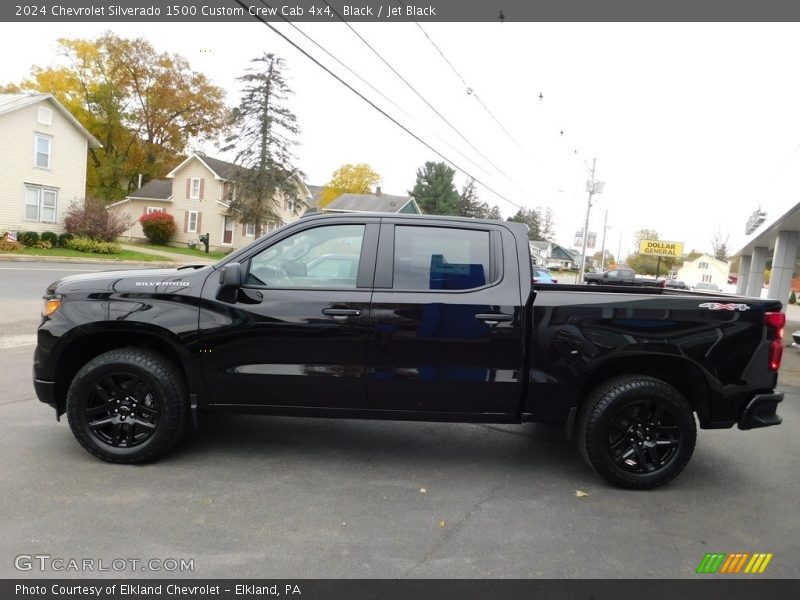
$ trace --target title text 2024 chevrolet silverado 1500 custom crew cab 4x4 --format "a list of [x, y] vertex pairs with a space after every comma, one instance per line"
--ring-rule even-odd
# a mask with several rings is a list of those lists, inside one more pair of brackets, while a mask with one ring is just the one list
[[649, 488], [668, 482], [684, 468], [693, 453], [696, 437], [695, 414], [701, 428], [757, 428], [781, 423], [775, 410], [783, 395], [774, 393], [781, 354], [782, 305], [776, 301], [650, 289], [534, 284], [526, 227], [514, 223], [441, 217], [354, 214], [303, 218], [264, 237], [210, 267], [95, 273], [65, 277], [48, 288], [34, 361], [34, 383], [39, 398], [67, 417], [75, 437], [90, 453], [111, 462], [133, 463], [156, 459], [178, 440], [184, 427], [203, 413], [235, 412], [326, 417], [508, 423], [536, 422], [563, 423], [589, 464], [611, 483], [630, 488]]

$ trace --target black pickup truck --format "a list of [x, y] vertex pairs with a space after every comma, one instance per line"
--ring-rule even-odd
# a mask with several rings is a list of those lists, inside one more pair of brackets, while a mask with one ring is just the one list
[[586, 273], [584, 276], [584, 282], [591, 285], [620, 285], [631, 286], [654, 287], [666, 287], [666, 280], [662, 279], [653, 279], [636, 275], [635, 271], [631, 269], [617, 268], [619, 269], [612, 269], [599, 273]]
[[307, 217], [265, 236], [211, 266], [93, 273], [65, 277], [48, 287], [34, 360], [34, 385], [39, 398], [67, 417], [75, 437], [91, 453], [110, 462], [135, 463], [156, 459], [177, 442], [184, 427], [207, 415], [230, 412], [321, 417], [505, 423], [540, 422], [562, 424], [592, 468], [615, 485], [649, 489], [671, 480], [687, 465], [696, 444], [696, 418], [701, 428], [754, 428], [780, 424], [775, 410], [783, 395], [775, 392], [784, 318], [779, 301], [651, 289], [532, 284], [532, 266], [525, 226], [507, 222], [409, 215], [350, 214]]

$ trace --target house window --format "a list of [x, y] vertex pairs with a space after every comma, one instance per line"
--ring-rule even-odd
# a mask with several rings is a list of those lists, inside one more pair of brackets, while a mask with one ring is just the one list
[[[707, 262], [701, 262], [698, 264], [698, 268], [703, 269], [708, 269], [708, 265], [709, 266]], [[705, 282], [705, 279], [704, 280]]]
[[712, 281], [712, 276], [710, 275], [703, 275], [702, 278], [702, 282], [707, 283], [711, 283]]
[[201, 181], [200, 178], [192, 178], [191, 181], [190, 195], [190, 199], [200, 199], [200, 185]]
[[290, 199], [285, 199], [284, 202], [284, 210], [288, 212], [294, 212], [294, 201]]
[[255, 224], [253, 223], [247, 223], [246, 226], [245, 235], [249, 237], [254, 237], [255, 235]]
[[45, 125], [52, 125], [52, 112], [50, 108], [44, 107], [39, 107], [38, 112], [38, 122]]
[[52, 140], [50, 137], [36, 134], [35, 137], [35, 166], [41, 168], [50, 169], [51, 165], [51, 152]]
[[56, 223], [57, 192], [56, 190], [44, 188], [36, 186], [26, 186], [25, 191], [25, 220], [52, 223]]
[[228, 183], [226, 186], [226, 196], [224, 200], [228, 203], [230, 203], [235, 200], [235, 185], [232, 183]]
[[198, 211], [188, 211], [187, 232], [192, 233], [197, 233], [197, 229]]
[[166, 208], [156, 207], [147, 207], [146, 212], [148, 214], [160, 212], [166, 212]]

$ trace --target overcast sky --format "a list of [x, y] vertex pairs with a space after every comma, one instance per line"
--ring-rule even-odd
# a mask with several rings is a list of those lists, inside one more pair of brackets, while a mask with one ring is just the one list
[[[572, 247], [575, 232], [583, 228], [586, 208], [585, 179], [593, 158], [597, 158], [597, 179], [606, 183], [604, 193], [596, 198], [590, 231], [597, 231], [599, 247], [604, 213], [608, 209], [607, 247], [616, 255], [621, 242], [623, 256], [633, 249], [633, 232], [641, 228], [657, 229], [661, 239], [684, 242], [687, 248], [708, 251], [715, 228], [730, 236], [732, 251], [744, 243], [744, 221], [760, 204], [772, 219], [799, 200], [797, 179], [800, 162], [800, 83], [796, 65], [800, 50], [800, 24], [631, 24], [443, 23], [423, 24], [424, 29], [513, 138], [503, 132], [413, 23], [361, 23], [353, 25], [479, 152], [441, 121], [342, 23], [301, 23], [297, 26], [408, 112], [412, 119], [393, 107], [285, 23], [279, 28], [454, 162], [517, 205], [553, 207], [559, 242]], [[413, 187], [416, 169], [426, 161], [440, 158], [402, 131], [260, 23], [206, 24], [0, 24], [1, 82], [17, 82], [28, 74], [32, 64], [54, 64], [58, 37], [94, 37], [108, 29], [121, 36], [145, 36], [159, 49], [180, 53], [226, 91], [231, 106], [239, 99], [236, 79], [250, 59], [268, 50], [285, 57], [294, 94], [291, 104], [302, 130], [297, 163], [312, 184], [324, 184], [341, 163], [367, 162], [383, 176], [383, 191], [402, 195]], [[499, 205], [504, 216], [513, 215], [516, 206], [481, 187], [481, 199]], [[225, 158], [211, 145], [203, 151]], [[459, 188], [467, 177], [460, 171], [456, 180]]]

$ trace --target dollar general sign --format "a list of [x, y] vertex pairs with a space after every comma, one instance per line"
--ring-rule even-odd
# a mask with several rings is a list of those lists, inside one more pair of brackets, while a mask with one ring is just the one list
[[655, 256], [679, 258], [683, 256], [683, 243], [679, 242], [675, 242], [655, 240], [640, 240], [639, 253], [644, 255]]

